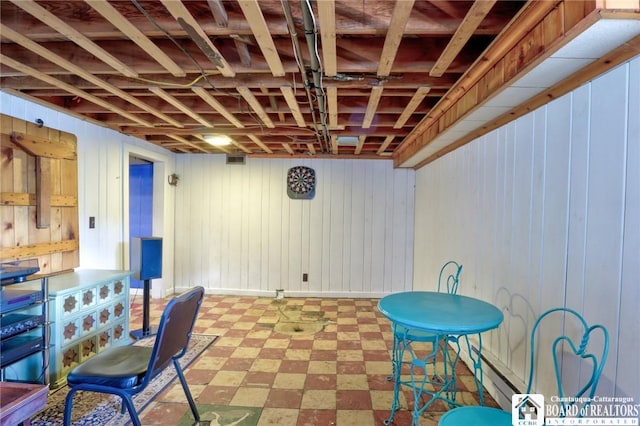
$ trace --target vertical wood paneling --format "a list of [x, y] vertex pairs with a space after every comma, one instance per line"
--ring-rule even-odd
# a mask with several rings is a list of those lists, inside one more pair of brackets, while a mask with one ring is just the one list
[[[213, 291], [236, 292], [242, 290], [257, 294], [275, 294], [274, 290], [282, 288], [290, 294], [373, 296], [406, 288], [411, 283], [413, 258], [414, 171], [408, 170], [393, 170], [391, 162], [362, 160], [318, 160], [314, 161], [249, 159], [244, 166], [228, 166], [219, 160], [221, 156], [179, 155], [176, 166], [181, 180], [176, 212], [176, 247], [183, 247], [176, 254], [176, 285], [178, 289], [200, 284]], [[314, 200], [290, 200], [286, 194], [286, 174], [289, 168], [300, 164], [314, 167], [317, 179], [316, 194]], [[302, 282], [302, 273], [309, 273], [309, 282]], [[190, 264], [188, 272], [179, 265]]]
[[629, 84], [629, 106], [627, 118], [627, 137], [625, 175], [625, 204], [622, 255], [622, 269], [620, 303], [619, 312], [635, 312], [635, 315], [625, 315], [618, 331], [617, 354], [616, 353], [617, 369], [615, 379], [615, 394], [639, 397], [640, 393], [640, 364], [636, 356], [632, 356], [628, 354], [638, 354], [640, 350], [638, 335], [640, 328], [640, 314], [638, 308], [640, 297], [640, 287], [638, 280], [640, 273], [640, 236], [638, 231], [640, 227], [640, 118], [640, 61], [636, 60], [630, 64], [628, 72]]
[[[594, 320], [608, 325], [613, 347], [617, 347], [619, 302], [620, 298], [623, 220], [624, 216], [625, 173], [627, 137], [628, 97], [628, 66], [624, 65], [613, 70], [593, 82], [592, 86], [591, 119], [590, 125], [591, 143], [590, 147], [587, 216], [587, 250], [585, 256], [585, 280], [584, 303], [586, 307], [607, 306], [611, 309], [594, 309], [593, 316]], [[605, 368], [605, 374], [614, 378], [617, 365], [617, 356], [609, 359]], [[603, 391], [610, 395], [613, 390], [613, 382], [602, 384]]]
[[[565, 304], [583, 313], [587, 321], [603, 323], [610, 332], [610, 353], [597, 394], [640, 397], [640, 368], [634, 356], [640, 349], [640, 316], [637, 312], [640, 294], [637, 278], [640, 274], [640, 118], [640, 59], [635, 59], [565, 96], [431, 163], [417, 172], [414, 285], [416, 289], [433, 289], [431, 282], [437, 274], [443, 251], [454, 250], [464, 266], [459, 291], [494, 303], [505, 312], [505, 321], [499, 330], [486, 334], [484, 346], [525, 382], [528, 374], [528, 337], [535, 318], [547, 308]], [[553, 396], [555, 391], [550, 360], [539, 360], [536, 390]], [[574, 360], [565, 357], [562, 375], [573, 385], [584, 382], [588, 370]], [[454, 214], [442, 206], [456, 206]], [[554, 326], [564, 326], [559, 319], [553, 319]]]

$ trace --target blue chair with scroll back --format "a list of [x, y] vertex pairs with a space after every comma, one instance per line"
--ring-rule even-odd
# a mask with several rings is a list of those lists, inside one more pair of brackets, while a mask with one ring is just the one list
[[172, 364], [176, 371], [195, 419], [199, 423], [199, 415], [178, 360], [186, 353], [191, 335], [204, 294], [204, 288], [199, 286], [185, 292], [169, 301], [162, 314], [153, 346], [122, 346], [110, 348], [96, 355], [74, 368], [67, 376], [67, 383], [70, 389], [65, 400], [64, 425], [69, 426], [71, 422], [73, 396], [78, 390], [119, 395], [122, 399], [121, 411], [128, 410], [133, 424], [137, 426], [141, 425], [133, 403], [132, 397], [146, 388], [151, 380]]
[[[541, 359], [542, 351], [536, 341], [540, 332], [540, 325], [554, 313], [563, 315], [562, 322], [562, 331], [560, 335], [555, 334], [550, 353], [553, 361], [558, 400], [561, 406], [557, 408], [559, 413], [570, 413], [574, 411], [570, 406], [586, 401], [577, 412], [586, 412], [585, 405], [589, 405], [594, 396], [608, 353], [609, 340], [607, 329], [599, 324], [590, 326], [578, 312], [568, 308], [554, 308], [543, 313], [535, 322], [531, 333], [529, 374], [526, 394], [531, 394], [536, 360]], [[463, 406], [448, 411], [440, 419], [438, 426], [512, 426], [512, 412], [504, 411], [498, 408], [482, 406]], [[588, 379], [585, 384], [576, 385], [577, 389], [573, 397], [569, 397], [565, 392], [566, 383], [562, 384], [562, 362], [567, 363], [572, 354], [587, 365]], [[590, 338], [602, 334], [599, 338], [589, 346]], [[576, 325], [579, 330], [568, 335], [568, 330], [575, 330]], [[526, 400], [516, 404], [524, 404]]]

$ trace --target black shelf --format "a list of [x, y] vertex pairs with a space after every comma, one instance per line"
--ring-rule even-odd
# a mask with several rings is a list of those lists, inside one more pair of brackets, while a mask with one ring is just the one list
[[[48, 368], [49, 362], [49, 326], [48, 303], [48, 277], [39, 278], [40, 284], [39, 288], [34, 290], [32, 284], [35, 280], [27, 281], [25, 276], [19, 275], [13, 265], [2, 264], [2, 285], [0, 289], [0, 381], [6, 381], [37, 382], [47, 385], [49, 380]], [[37, 378], [27, 377], [7, 377], [6, 370], [15, 364], [38, 353], [42, 353], [41, 372]], [[32, 266], [25, 271], [30, 274], [34, 272]], [[20, 288], [26, 283], [28, 288]]]

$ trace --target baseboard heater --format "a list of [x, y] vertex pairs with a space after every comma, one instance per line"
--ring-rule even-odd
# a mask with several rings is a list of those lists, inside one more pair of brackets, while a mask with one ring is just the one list
[[[511, 398], [513, 394], [519, 393], [523, 393], [526, 388], [524, 382], [513, 373], [505, 364], [489, 353], [483, 352], [480, 356], [482, 364], [485, 389], [496, 401], [504, 410], [511, 410]], [[463, 361], [473, 372], [473, 364], [466, 350], [461, 350], [460, 356]], [[479, 355], [478, 346], [477, 342], [470, 339], [471, 349], [476, 357]]]

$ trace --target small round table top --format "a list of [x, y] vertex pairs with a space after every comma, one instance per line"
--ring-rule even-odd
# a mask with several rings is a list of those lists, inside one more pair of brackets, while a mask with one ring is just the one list
[[395, 293], [384, 297], [378, 303], [379, 311], [393, 322], [411, 329], [429, 331], [441, 334], [449, 334], [456, 335], [478, 333], [498, 327], [503, 320], [503, 314], [496, 306], [481, 300], [465, 296], [446, 293], [419, 291]]

